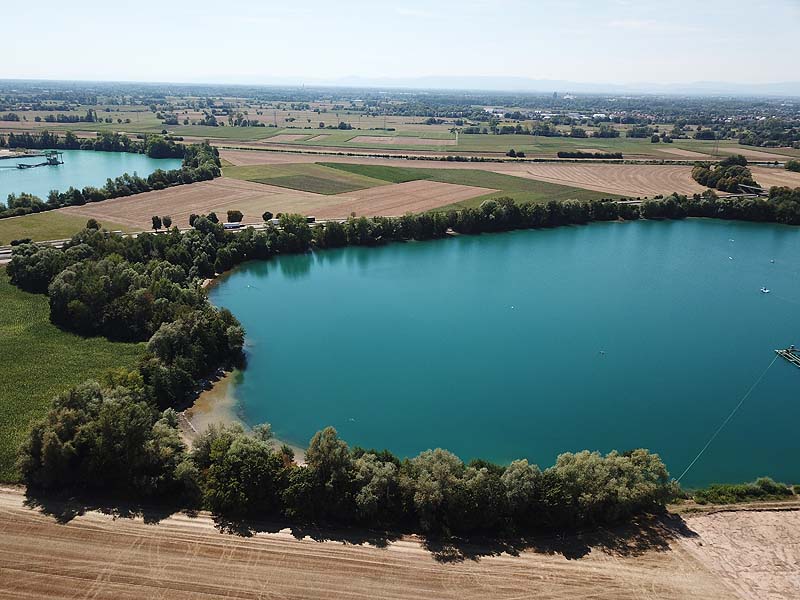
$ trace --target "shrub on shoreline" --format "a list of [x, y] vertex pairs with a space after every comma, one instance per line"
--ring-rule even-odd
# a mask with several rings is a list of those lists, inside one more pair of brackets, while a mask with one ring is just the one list
[[764, 476], [752, 483], [738, 484], [713, 484], [703, 489], [694, 492], [693, 497], [698, 504], [729, 504], [753, 501], [776, 500], [781, 500], [792, 496], [792, 489], [781, 483], [777, 483], [770, 478]]

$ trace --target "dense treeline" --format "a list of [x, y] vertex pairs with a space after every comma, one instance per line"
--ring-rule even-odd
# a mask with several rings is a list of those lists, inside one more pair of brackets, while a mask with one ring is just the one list
[[158, 169], [146, 177], [126, 173], [113, 179], [109, 178], [102, 187], [87, 186], [81, 189], [71, 187], [64, 192], [52, 190], [45, 201], [31, 194], [9, 194], [5, 204], [0, 201], [0, 218], [23, 215], [50, 210], [66, 206], [81, 205], [166, 188], [172, 186], [213, 179], [221, 174], [218, 150], [207, 143], [183, 146], [156, 136], [148, 139], [144, 147], [149, 156], [168, 157], [179, 149], [183, 162], [181, 168], [166, 171]]
[[691, 217], [717, 218], [758, 222], [772, 222], [793, 225], [800, 225], [800, 188], [772, 187], [767, 198], [751, 197], [738, 197], [732, 198], [718, 197], [711, 191], [692, 197], [673, 195], [661, 199], [645, 201], [641, 204], [640, 215], [643, 218], [653, 219], [657, 218], [676, 219]]
[[601, 152], [569, 151], [559, 151], [556, 155], [560, 158], [589, 159], [617, 159], [622, 160], [624, 155], [620, 152], [611, 153]]
[[800, 147], [800, 126], [797, 119], [768, 118], [749, 121], [739, 134], [738, 139], [739, 143], [743, 145], [770, 147], [779, 147], [786, 146], [796, 148]]
[[58, 397], [44, 419], [35, 425], [21, 453], [20, 465], [26, 484], [49, 490], [97, 491], [171, 502], [188, 507], [204, 507], [226, 517], [272, 518], [279, 516], [306, 522], [335, 522], [452, 533], [523, 531], [537, 528], [574, 527], [615, 522], [640, 512], [659, 510], [677, 491], [659, 457], [644, 450], [607, 454], [584, 452], [560, 455], [555, 465], [543, 471], [522, 459], [505, 467], [480, 460], [466, 464], [447, 450], [435, 449], [402, 461], [390, 453], [351, 449], [331, 427], [315, 434], [308, 447], [305, 466], [298, 466], [289, 447], [275, 449], [268, 426], [256, 427], [253, 435], [246, 435], [239, 426], [211, 426], [187, 453], [178, 435], [177, 416], [171, 408], [159, 413], [148, 400], [146, 388], [136, 375], [117, 373], [103, 386], [90, 382]]
[[692, 178], [702, 185], [727, 192], [741, 192], [740, 185], [758, 187], [747, 164], [746, 158], [741, 155], [733, 155], [721, 161], [715, 165], [708, 163], [697, 163], [692, 170]]
[[93, 138], [78, 138], [73, 132], [67, 131], [63, 137], [45, 130], [41, 132], [8, 133], [7, 136], [0, 134], [0, 147], [34, 149], [85, 150], [116, 152], [125, 152], [145, 154], [153, 158], [184, 158], [184, 147], [158, 135], [147, 135], [140, 139], [132, 139], [124, 134], [108, 132], [100, 132]]

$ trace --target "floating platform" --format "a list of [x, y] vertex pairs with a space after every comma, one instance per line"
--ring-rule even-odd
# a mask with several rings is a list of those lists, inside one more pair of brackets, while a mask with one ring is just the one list
[[789, 348], [785, 349], [776, 349], [775, 351], [778, 355], [782, 357], [799, 368], [800, 368], [800, 355], [798, 350], [793, 345]]
[[44, 166], [55, 166], [64, 164], [63, 158], [63, 153], [56, 151], [46, 151], [36, 154], [27, 154], [14, 156], [14, 158], [29, 158], [42, 157], [47, 158], [45, 162], [33, 164], [27, 163], [19, 163], [10, 167], [0, 166], [0, 168], [9, 168], [26, 169]]

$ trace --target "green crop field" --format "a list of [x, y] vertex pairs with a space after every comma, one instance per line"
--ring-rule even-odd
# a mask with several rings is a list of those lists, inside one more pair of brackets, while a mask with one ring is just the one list
[[307, 164], [263, 165], [228, 167], [223, 169], [224, 175], [233, 178], [298, 190], [331, 195], [388, 184], [385, 180], [378, 178], [371, 178], [358, 174], [335, 169], [318, 164], [308, 163]]
[[477, 206], [486, 199], [502, 197], [510, 197], [521, 203], [573, 200], [589, 200], [607, 198], [621, 198], [616, 195], [491, 172], [471, 169], [435, 169], [413, 168], [337, 163], [320, 163], [329, 167], [393, 183], [401, 183], [418, 180], [425, 180], [487, 188], [495, 191], [461, 202], [435, 209], [439, 211]]
[[[69, 238], [78, 231], [85, 227], [87, 221], [86, 217], [74, 215], [58, 210], [54, 210], [25, 216], [0, 219], [0, 245], [7, 245], [13, 240], [29, 238], [35, 241], [53, 240]], [[100, 225], [109, 230], [116, 230], [127, 231], [126, 227], [115, 223], [104, 222]]]
[[5, 269], [0, 269], [0, 336], [2, 340], [2, 370], [5, 384], [0, 392], [0, 481], [16, 481], [19, 477], [14, 465], [16, 452], [32, 422], [44, 414], [51, 399], [59, 393], [90, 378], [97, 377], [110, 368], [123, 367], [133, 368], [144, 351], [144, 344], [113, 343], [101, 338], [85, 338], [62, 331], [50, 323], [47, 296], [25, 293], [11, 285]]
[[214, 127], [199, 125], [181, 125], [165, 127], [171, 134], [179, 136], [188, 136], [206, 139], [239, 140], [245, 141], [260, 140], [276, 132], [275, 128], [253, 127]]

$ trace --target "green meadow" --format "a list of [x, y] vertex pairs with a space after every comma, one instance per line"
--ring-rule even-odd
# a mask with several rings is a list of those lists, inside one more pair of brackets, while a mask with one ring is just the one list
[[84, 338], [61, 330], [50, 323], [47, 296], [22, 292], [11, 284], [4, 268], [0, 268], [0, 338], [2, 342], [2, 367], [5, 383], [0, 392], [0, 481], [16, 481], [20, 478], [15, 466], [16, 453], [33, 421], [44, 415], [51, 399], [71, 387], [88, 379], [98, 377], [111, 368], [135, 366], [144, 351], [144, 344], [114, 343], [101, 338]]

